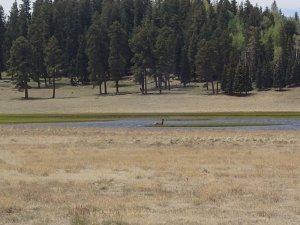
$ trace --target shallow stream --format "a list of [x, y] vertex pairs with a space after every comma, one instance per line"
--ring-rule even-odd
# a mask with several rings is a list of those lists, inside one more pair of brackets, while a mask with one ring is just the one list
[[245, 130], [300, 130], [300, 119], [290, 118], [279, 118], [281, 119], [273, 118], [266, 118], [228, 119], [216, 118], [218, 119], [200, 120], [182, 120], [178, 121], [174, 120], [169, 120], [165, 121], [166, 125], [170, 124], [174, 125], [179, 124], [230, 124], [247, 124], [251, 123], [258, 124], [269, 124], [269, 126], [244, 126], [232, 127], [228, 126], [224, 127], [166, 127], [147, 127], [145, 126], [156, 124], [154, 123], [161, 122], [157, 119], [121, 119], [112, 121], [98, 122], [87, 122], [65, 123], [44, 123], [30, 124], [0, 125], [0, 126], [11, 127], [72, 127], [95, 128], [135, 128], [158, 129], [193, 129], [216, 130], [226, 130], [230, 129]]

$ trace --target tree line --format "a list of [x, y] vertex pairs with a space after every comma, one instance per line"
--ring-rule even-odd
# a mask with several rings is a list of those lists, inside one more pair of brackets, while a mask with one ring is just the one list
[[248, 93], [254, 89], [264, 90], [274, 87], [280, 90], [287, 86], [297, 86], [300, 82], [300, 66], [298, 30], [300, 25], [298, 14], [293, 17], [284, 16], [274, 1], [270, 8], [263, 9], [247, 0], [239, 5], [236, 0], [221, 0], [212, 2], [208, 0], [56, 0], [37, 0], [31, 5], [30, 0], [23, 0], [21, 5], [14, 2], [7, 19], [0, 5], [0, 73], [6, 70], [15, 86], [25, 91], [25, 98], [28, 98], [29, 81], [35, 81], [39, 88], [43, 85], [53, 87], [53, 98], [55, 98], [55, 82], [58, 77], [69, 77], [71, 85], [82, 84], [93, 84], [98, 86], [100, 94], [107, 94], [107, 81], [115, 81], [117, 94], [119, 90], [119, 82], [123, 76], [134, 74], [136, 82], [140, 82], [142, 94], [148, 93], [148, 79], [153, 79], [159, 92], [171, 88], [170, 83], [171, 76], [179, 79], [184, 87], [191, 82], [206, 82], [206, 87], [211, 86], [213, 95], [219, 92], [219, 83], [223, 92], [228, 95]]

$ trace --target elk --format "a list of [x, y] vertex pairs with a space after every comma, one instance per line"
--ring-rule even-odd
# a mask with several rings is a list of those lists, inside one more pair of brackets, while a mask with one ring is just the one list
[[163, 126], [164, 125], [164, 121], [166, 120], [162, 119], [162, 121], [154, 124], [158, 126]]

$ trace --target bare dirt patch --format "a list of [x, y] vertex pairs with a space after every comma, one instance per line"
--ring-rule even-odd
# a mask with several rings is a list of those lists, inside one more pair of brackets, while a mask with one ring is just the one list
[[7, 128], [0, 128], [0, 224], [146, 224], [271, 224], [300, 224], [300, 146], [299, 131], [292, 132], [203, 131], [171, 130], [167, 131], [139, 129], [135, 130], [122, 129], [46, 128]]

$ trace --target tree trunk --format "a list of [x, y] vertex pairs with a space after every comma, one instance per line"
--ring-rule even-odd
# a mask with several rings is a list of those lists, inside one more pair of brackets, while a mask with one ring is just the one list
[[206, 84], [207, 92], [209, 89], [209, 83], [207, 79]]
[[23, 88], [24, 86], [25, 96], [26, 101], [28, 98], [28, 85], [26, 80], [24, 83], [24, 84]]
[[164, 76], [164, 85], [165, 87], [163, 88], [167, 89], [168, 87], [167, 76]]
[[170, 91], [171, 90], [170, 81], [170, 76], [168, 74], [168, 81], [167, 79], [168, 85], [168, 90]]
[[145, 72], [144, 76], [145, 88], [144, 92], [147, 96], [148, 93], [147, 92], [147, 76]]
[[193, 73], [193, 78], [195, 83], [197, 80], [197, 74], [195, 73]]
[[56, 74], [55, 73], [57, 72], [54, 72], [53, 77], [52, 83], [53, 87], [53, 94], [52, 98], [55, 99], [56, 95], [56, 83], [55, 82]]
[[28, 90], [28, 86], [26, 81], [24, 87], [25, 85], [24, 89], [25, 87], [25, 98], [26, 100], [29, 99]]
[[116, 94], [120, 93], [119, 92], [119, 81], [116, 81]]
[[140, 80], [141, 87], [140, 91], [141, 89], [142, 94], [144, 94], [145, 86], [144, 79], [144, 75], [142, 72]]
[[105, 91], [105, 95], [107, 95], [107, 82], [108, 81], [104, 80], [104, 85]]
[[45, 75], [44, 78], [45, 87], [47, 87], [47, 79]]
[[102, 95], [102, 83], [100, 79], [100, 77], [98, 81], [99, 90], [99, 94]]
[[155, 85], [157, 89], [159, 87], [157, 75], [155, 75], [154, 79], [155, 77]]
[[25, 90], [25, 99], [28, 99], [28, 87], [26, 85]]
[[215, 95], [215, 90], [214, 83], [213, 79], [211, 82], [213, 95]]
[[219, 93], [219, 82], [217, 82], [217, 96]]
[[0, 71], [0, 80], [2, 80], [2, 71]]
[[159, 91], [161, 95], [162, 93], [162, 75], [159, 75]]
[[99, 85], [99, 94], [102, 95], [102, 82], [100, 82]]
[[37, 81], [39, 90], [41, 88], [40, 79], [39, 75], [38, 77], [38, 80]]

